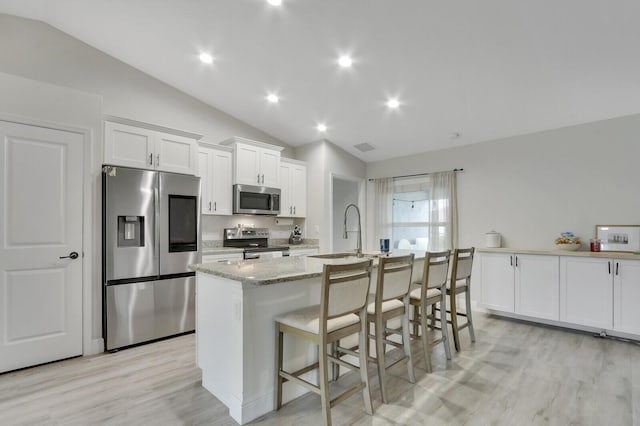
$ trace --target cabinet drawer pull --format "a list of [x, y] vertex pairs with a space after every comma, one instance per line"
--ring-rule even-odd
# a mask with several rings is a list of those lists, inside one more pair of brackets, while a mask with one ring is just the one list
[[615, 275], [618, 276], [619, 274], [619, 262], [616, 262], [616, 264]]
[[513, 266], [513, 256], [510, 256], [510, 266]]
[[611, 274], [611, 263], [612, 262], [608, 261], [608, 273]]
[[260, 183], [260, 174], [258, 174], [257, 177], [257, 183]]
[[515, 259], [515, 266], [518, 267], [518, 257], [516, 254]]
[[209, 203], [209, 210], [210, 212], [212, 208], [212, 204], [210, 201]]
[[149, 156], [149, 165], [152, 166], [153, 164], [153, 154], [152, 152]]
[[217, 211], [217, 202], [214, 202], [214, 211]]
[[159, 165], [159, 154], [157, 154], [156, 157], [156, 167], [159, 167], [160, 163]]

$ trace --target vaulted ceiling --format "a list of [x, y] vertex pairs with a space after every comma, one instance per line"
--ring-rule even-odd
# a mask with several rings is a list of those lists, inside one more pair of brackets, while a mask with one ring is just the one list
[[[633, 0], [538, 0], [534, 1], [478, 0], [283, 0], [279, 7], [260, 0], [0, 0], [0, 12], [41, 20], [295, 147], [324, 137], [367, 162], [621, 116], [640, 112], [640, 2]], [[340, 56], [350, 56], [353, 65], [347, 69], [338, 64]], [[376, 148], [364, 154], [353, 147], [364, 142]], [[204, 52], [214, 57], [211, 65], [200, 62], [199, 55]], [[390, 99], [399, 101], [396, 110], [385, 105]], [[266, 99], [271, 93], [279, 98], [276, 104]], [[326, 124], [326, 132], [318, 131], [317, 124]]]

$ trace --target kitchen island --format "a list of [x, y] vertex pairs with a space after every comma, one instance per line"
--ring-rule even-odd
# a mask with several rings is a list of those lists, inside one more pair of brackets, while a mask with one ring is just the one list
[[[191, 269], [196, 271], [196, 325], [197, 365], [202, 369], [202, 385], [228, 407], [231, 416], [240, 424], [244, 424], [272, 410], [274, 406], [275, 333], [274, 318], [279, 314], [319, 303], [323, 264], [349, 263], [359, 260], [356, 256], [336, 257], [323, 257], [307, 256], [270, 259], [246, 260], [192, 265]], [[299, 341], [289, 340], [288, 335], [285, 339], [285, 369], [293, 371], [317, 359], [317, 355], [312, 345]], [[283, 389], [283, 402], [288, 401], [307, 392], [305, 388], [287, 383]], [[414, 280], [421, 276], [425, 252], [416, 252], [416, 261], [414, 265]], [[374, 269], [372, 275], [370, 292], [375, 290], [377, 260], [374, 256]], [[315, 382], [315, 372], [309, 372], [305, 379]], [[396, 251], [394, 255], [408, 254], [412, 251]]]

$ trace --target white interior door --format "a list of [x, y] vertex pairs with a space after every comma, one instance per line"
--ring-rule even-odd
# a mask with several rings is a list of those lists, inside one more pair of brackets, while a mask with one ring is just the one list
[[[76, 133], [8, 122], [0, 120], [0, 372], [16, 369], [82, 354], [82, 196], [83, 136]], [[67, 257], [73, 252], [78, 253], [78, 258]]]

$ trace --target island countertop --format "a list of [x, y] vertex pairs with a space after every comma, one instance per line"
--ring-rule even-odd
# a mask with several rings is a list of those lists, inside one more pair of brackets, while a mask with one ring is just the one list
[[[190, 265], [189, 268], [194, 271], [213, 275], [241, 282], [246, 285], [264, 285], [312, 278], [322, 276], [323, 264], [338, 264], [351, 263], [370, 258], [374, 258], [374, 267], [377, 266], [378, 253], [365, 254], [364, 258], [359, 258], [354, 255], [340, 258], [319, 258], [311, 256], [299, 256], [265, 259], [241, 260]], [[389, 256], [399, 256], [414, 253], [416, 259], [424, 259], [425, 251], [396, 250]]]

